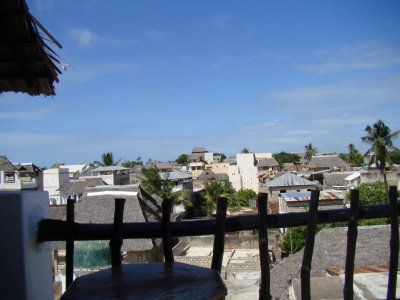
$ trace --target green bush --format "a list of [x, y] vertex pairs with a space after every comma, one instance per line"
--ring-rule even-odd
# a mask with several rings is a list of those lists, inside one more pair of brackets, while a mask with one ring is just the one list
[[111, 264], [109, 241], [100, 240], [98, 241], [75, 241], [75, 253], [74, 258], [75, 262], [75, 266], [81, 268], [92, 268], [97, 267], [106, 266]]

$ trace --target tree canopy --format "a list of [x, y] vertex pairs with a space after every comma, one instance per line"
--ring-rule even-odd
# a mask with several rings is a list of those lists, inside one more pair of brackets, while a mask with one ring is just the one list
[[122, 163], [121, 166], [128, 168], [132, 168], [137, 165], [143, 165], [143, 163], [140, 156], [135, 160], [137, 161], [131, 161], [127, 160]]
[[118, 165], [121, 161], [121, 159], [119, 159], [116, 161], [114, 161], [113, 153], [111, 152], [106, 152], [101, 155], [101, 161], [94, 161], [94, 164], [100, 166], [114, 166]]
[[281, 153], [273, 154], [273, 156], [278, 163], [281, 169], [283, 165], [285, 163], [293, 163], [295, 164], [299, 162], [300, 160], [300, 159], [299, 155], [291, 153], [283, 152], [279, 152]]
[[308, 161], [311, 160], [312, 156], [316, 155], [317, 151], [318, 152], [317, 148], [313, 147], [312, 143], [307, 144], [309, 145], [305, 145], [305, 157]]
[[363, 158], [360, 152], [356, 149], [354, 143], [353, 145], [352, 143], [348, 145], [348, 153], [342, 154], [340, 155], [342, 159], [343, 159], [347, 162], [352, 166], [355, 167], [362, 166], [364, 162]]
[[250, 150], [248, 148], [244, 147], [241, 151], [241, 153], [250, 153]]
[[393, 145], [393, 141], [400, 133], [400, 129], [392, 133], [391, 129], [381, 120], [379, 120], [371, 126], [369, 124], [365, 129], [366, 135], [361, 138], [363, 143], [370, 144], [371, 146], [365, 154], [373, 153], [372, 160], [371, 158], [370, 165], [374, 159], [377, 166], [383, 175], [384, 179], [386, 193], [388, 194], [388, 188], [386, 174], [386, 168], [387, 164], [391, 164], [391, 161], [389, 153], [390, 150], [394, 150], [398, 149]]
[[178, 164], [182, 165], [186, 165], [188, 162], [188, 158], [190, 157], [186, 154], [182, 154], [175, 160]]

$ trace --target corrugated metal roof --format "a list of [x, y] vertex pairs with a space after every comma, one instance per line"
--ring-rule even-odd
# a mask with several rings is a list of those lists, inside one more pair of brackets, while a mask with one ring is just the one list
[[[309, 202], [311, 199], [311, 192], [291, 192], [287, 193], [281, 193], [281, 196], [285, 201], [290, 202]], [[320, 194], [319, 200], [322, 201], [338, 200], [342, 200], [345, 198], [344, 197], [341, 193], [332, 191], [321, 191]]]
[[315, 187], [316, 183], [303, 178], [295, 174], [288, 172], [277, 178], [266, 183], [267, 187], [278, 187], [299, 186], [308, 186], [313, 185]]

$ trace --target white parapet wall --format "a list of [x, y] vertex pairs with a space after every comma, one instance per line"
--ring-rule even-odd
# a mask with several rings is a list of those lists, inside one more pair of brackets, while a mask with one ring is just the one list
[[0, 236], [1, 240], [0, 245], [0, 299], [53, 299], [53, 289], [51, 265], [51, 246], [49, 242], [43, 243], [37, 243], [37, 237], [38, 223], [43, 218], [48, 217], [48, 193], [40, 191], [22, 191], [20, 192], [0, 192]]

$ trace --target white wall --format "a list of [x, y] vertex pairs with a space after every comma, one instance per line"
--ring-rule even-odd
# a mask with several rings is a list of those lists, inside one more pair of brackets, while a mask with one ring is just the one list
[[229, 170], [228, 172], [229, 180], [231, 183], [233, 188], [237, 191], [238, 191], [241, 189], [242, 185], [241, 177], [239, 171], [239, 169], [237, 165], [229, 165]]
[[207, 152], [209, 153], [204, 153], [204, 157], [205, 161], [209, 164], [212, 164], [214, 161], [213, 157], [213, 153], [211, 152]]
[[237, 165], [239, 169], [240, 174], [242, 183], [242, 188], [245, 189], [251, 189], [257, 193], [258, 193], [258, 187], [259, 185], [257, 175], [257, 168], [258, 167], [254, 166], [255, 158], [253, 153], [240, 153], [242, 154], [237, 154]]
[[0, 299], [53, 299], [53, 290], [51, 266], [51, 247], [49, 242], [39, 244], [36, 239], [37, 235], [38, 223], [41, 219], [48, 216], [48, 193], [40, 191], [23, 191], [19, 192], [0, 192], [0, 236], [2, 241], [0, 244], [0, 279]]
[[43, 173], [43, 190], [48, 192], [50, 197], [53, 196], [59, 195], [60, 193], [61, 192], [57, 191], [60, 187], [61, 185], [67, 183], [69, 180], [69, 170], [66, 168], [54, 168], [52, 169], [44, 170]]

